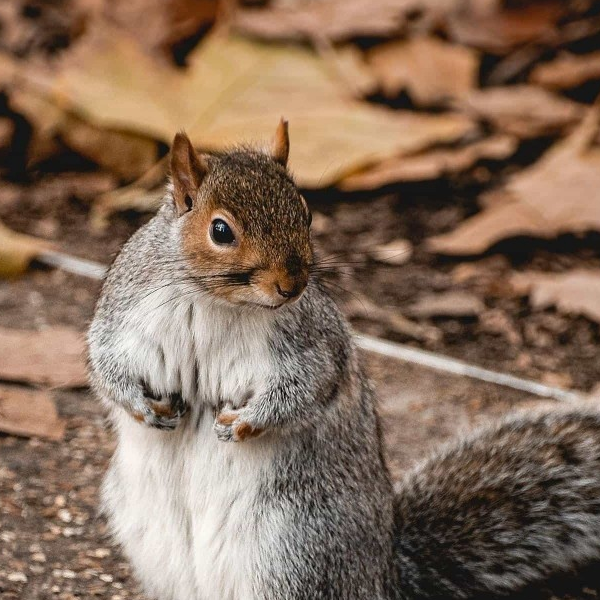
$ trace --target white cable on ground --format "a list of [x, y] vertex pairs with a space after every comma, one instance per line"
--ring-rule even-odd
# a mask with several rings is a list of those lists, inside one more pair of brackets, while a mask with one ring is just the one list
[[[581, 392], [563, 389], [538, 382], [499, 372], [493, 371], [435, 353], [418, 349], [405, 345], [362, 334], [355, 334], [356, 340], [359, 347], [366, 351], [373, 352], [380, 355], [444, 372], [492, 383], [522, 391], [538, 396], [566, 402], [572, 402], [579, 401], [585, 398], [585, 394]], [[63, 253], [50, 251], [38, 256], [39, 261], [50, 266], [57, 267], [74, 274], [98, 280], [103, 278], [107, 270], [106, 266], [97, 262], [71, 256]]]

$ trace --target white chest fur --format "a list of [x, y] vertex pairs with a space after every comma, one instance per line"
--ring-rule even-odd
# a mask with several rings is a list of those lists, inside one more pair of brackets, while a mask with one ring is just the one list
[[104, 499], [117, 538], [123, 545], [148, 593], [160, 600], [250, 600], [258, 596], [254, 581], [256, 557], [261, 554], [260, 546], [276, 534], [274, 522], [257, 522], [253, 507], [263, 470], [268, 468], [272, 449], [259, 439], [240, 445], [218, 441], [212, 430], [213, 408], [220, 400], [240, 405], [250, 393], [260, 392], [266, 386], [270, 367], [267, 343], [268, 325], [264, 320], [236, 319], [235, 313], [188, 303], [168, 303], [154, 314], [140, 306], [125, 329], [121, 344], [135, 368], [158, 393], [182, 389], [184, 397], [191, 400], [192, 408], [184, 423], [174, 432], [157, 431], [137, 423], [123, 412], [115, 415], [118, 437], [118, 447], [105, 484]]

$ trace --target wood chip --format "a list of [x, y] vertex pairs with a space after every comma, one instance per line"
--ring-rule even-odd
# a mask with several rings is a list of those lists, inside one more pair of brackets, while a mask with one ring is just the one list
[[85, 345], [83, 335], [76, 330], [63, 327], [52, 327], [41, 331], [0, 328], [0, 380], [24, 382], [55, 387], [86, 387], [88, 382], [85, 358]]
[[408, 319], [397, 309], [382, 307], [377, 305], [367, 297], [361, 294], [354, 293], [351, 301], [346, 304], [345, 308], [345, 312], [348, 317], [357, 317], [367, 320], [374, 321], [383, 325], [396, 333], [415, 339], [426, 341], [438, 341], [441, 337], [441, 332], [435, 327], [430, 325], [417, 323]]
[[65, 429], [65, 421], [59, 417], [54, 401], [48, 392], [36, 390], [28, 390], [6, 385], [0, 385], [0, 431], [14, 435], [29, 437], [41, 437], [53, 440], [59, 440], [64, 437]]
[[405, 239], [397, 239], [388, 243], [377, 246], [368, 253], [370, 257], [379, 262], [394, 265], [403, 265], [410, 261], [413, 253], [413, 247], [410, 241]]
[[561, 313], [576, 315], [582, 315], [600, 324], [600, 270], [582, 269], [577, 269], [562, 274], [533, 272], [517, 273], [511, 278], [511, 283], [517, 292], [529, 295], [531, 305], [537, 309], [543, 309], [554, 305]]
[[430, 294], [423, 296], [413, 305], [409, 307], [406, 311], [408, 315], [421, 318], [438, 317], [475, 317], [481, 314], [485, 310], [485, 306], [480, 298], [467, 292], [457, 291], [444, 292], [446, 293]]

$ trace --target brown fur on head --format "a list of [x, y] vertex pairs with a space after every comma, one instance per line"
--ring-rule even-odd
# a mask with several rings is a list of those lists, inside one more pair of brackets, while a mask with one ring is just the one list
[[[178, 216], [182, 219], [183, 251], [206, 290], [233, 303], [276, 308], [299, 298], [306, 287], [313, 256], [309, 233], [310, 213], [286, 168], [289, 146], [287, 123], [282, 120], [276, 132], [270, 155], [250, 149], [236, 149], [225, 153], [208, 156], [198, 154], [185, 133], [175, 135], [171, 156], [171, 169], [173, 184], [173, 197]], [[232, 238], [220, 222], [225, 222], [234, 238], [232, 243], [222, 242]]]

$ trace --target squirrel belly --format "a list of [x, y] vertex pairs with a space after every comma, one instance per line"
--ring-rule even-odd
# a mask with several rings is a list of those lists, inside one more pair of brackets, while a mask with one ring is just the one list
[[148, 386], [159, 393], [178, 388], [190, 406], [189, 412], [176, 430], [167, 432], [138, 423], [123, 411], [115, 409], [112, 414], [118, 439], [117, 449], [103, 488], [103, 503], [115, 536], [124, 549], [149, 596], [167, 600], [193, 600], [219, 598], [255, 598], [253, 576], [258, 572], [257, 560], [273, 543], [274, 527], [268, 515], [258, 516], [255, 510], [265, 471], [271, 467], [273, 449], [259, 439], [246, 447], [220, 442], [213, 432], [214, 411], [219, 402], [241, 403], [251, 390], [259, 391], [266, 384], [268, 355], [262, 323], [229, 319], [226, 309], [217, 314], [209, 307], [165, 297], [166, 292], [153, 299], [154, 307], [166, 302], [168, 317], [142, 303], [129, 318], [135, 328], [125, 331], [125, 337], [136, 340], [134, 357], [143, 357], [143, 362], [134, 366]]

